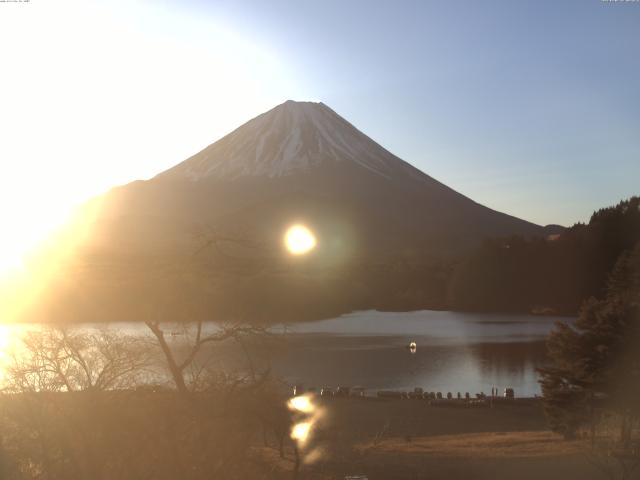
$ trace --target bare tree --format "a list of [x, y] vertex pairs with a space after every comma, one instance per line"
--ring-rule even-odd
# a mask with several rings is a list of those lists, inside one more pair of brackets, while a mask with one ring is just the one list
[[134, 385], [149, 363], [149, 350], [141, 339], [135, 337], [113, 332], [107, 329], [99, 329], [93, 332], [84, 332], [63, 328], [46, 328], [37, 332], [30, 332], [14, 349], [11, 355], [11, 360], [6, 367], [5, 392], [75, 392], [91, 390], [101, 391], [128, 388]]
[[255, 372], [253, 368], [253, 363], [249, 354], [244, 347], [243, 338], [253, 336], [260, 336], [264, 338], [270, 336], [268, 330], [263, 327], [239, 323], [232, 323], [211, 325], [213, 332], [205, 332], [205, 324], [201, 321], [183, 326], [180, 337], [182, 341], [179, 352], [172, 346], [167, 338], [167, 333], [159, 321], [146, 321], [145, 323], [154, 336], [162, 352], [172, 379], [178, 391], [183, 394], [190, 392], [190, 380], [186, 375], [194, 366], [199, 356], [207, 346], [221, 343], [228, 340], [236, 341], [244, 351], [247, 358], [250, 374], [255, 380]]
[[121, 441], [114, 440], [120, 435], [115, 419], [128, 401], [126, 394], [144, 374], [148, 361], [148, 349], [141, 339], [102, 329], [90, 331], [62, 328], [42, 328], [28, 334], [14, 349], [5, 369], [4, 385], [2, 398], [3, 443], [8, 446], [15, 469], [13, 477], [38, 478], [48, 479], [67, 478], [117, 478], [113, 469], [115, 459], [125, 457]]

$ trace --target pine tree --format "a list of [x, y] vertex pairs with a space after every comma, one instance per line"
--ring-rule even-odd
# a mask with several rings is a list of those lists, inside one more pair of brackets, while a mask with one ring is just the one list
[[573, 437], [579, 428], [590, 425], [593, 430], [596, 419], [596, 405], [602, 406], [616, 413], [621, 420], [621, 440], [627, 441], [630, 430], [629, 425], [640, 417], [640, 242], [633, 250], [623, 253], [618, 260], [609, 278], [606, 294], [602, 300], [590, 299], [583, 306], [576, 324], [559, 323], [546, 341], [551, 365], [540, 370], [545, 410], [553, 430], [563, 434], [567, 438]]

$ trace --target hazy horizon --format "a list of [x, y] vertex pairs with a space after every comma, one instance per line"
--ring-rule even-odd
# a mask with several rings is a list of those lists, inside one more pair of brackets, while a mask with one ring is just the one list
[[[633, 2], [538, 2], [526, 5], [492, 2], [486, 4], [405, 2], [401, 5], [323, 4], [322, 10], [310, 4], [239, 2], [89, 2], [48, 3], [4, 3], [0, 25], [6, 71], [0, 96], [3, 107], [0, 125], [3, 129], [0, 210], [11, 233], [2, 242], [6, 250], [22, 248], [62, 221], [72, 206], [117, 185], [150, 177], [182, 161], [251, 118], [288, 99], [322, 101], [391, 152], [459, 192], [488, 207], [543, 225], [554, 223], [567, 225], [586, 220], [595, 209], [635, 195], [636, 179], [640, 177], [640, 104], [635, 85], [640, 69], [634, 55], [640, 36], [640, 9]], [[19, 214], [11, 206], [21, 204]]]

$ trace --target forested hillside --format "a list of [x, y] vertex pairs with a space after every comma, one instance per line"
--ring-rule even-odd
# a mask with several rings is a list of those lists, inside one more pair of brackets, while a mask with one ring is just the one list
[[484, 311], [531, 311], [539, 313], [576, 313], [584, 300], [592, 296], [601, 297], [604, 291], [609, 273], [620, 255], [640, 241], [640, 197], [633, 197], [614, 206], [598, 210], [592, 216], [588, 224], [577, 224], [558, 235], [547, 238], [526, 239], [519, 236], [488, 241], [454, 266], [448, 282], [448, 306], [454, 309]]

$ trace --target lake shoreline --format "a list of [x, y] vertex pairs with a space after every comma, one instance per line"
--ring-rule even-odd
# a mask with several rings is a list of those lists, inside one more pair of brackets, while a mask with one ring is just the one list
[[[472, 470], [474, 479], [488, 480], [520, 478], [530, 480], [542, 478], [558, 478], [561, 471], [564, 478], [598, 479], [599, 471], [583, 460], [587, 447], [584, 441], [566, 441], [549, 430], [539, 399], [516, 399], [510, 402], [499, 402], [492, 408], [463, 408], [452, 406], [433, 407], [420, 400], [341, 399], [317, 399], [316, 404], [324, 413], [311, 433], [309, 443], [302, 449], [302, 459], [310, 452], [321, 452], [316, 461], [302, 466], [301, 478], [320, 480], [343, 478], [347, 475], [367, 475], [369, 479], [390, 478], [399, 480], [420, 478], [428, 470], [430, 479], [467, 480]], [[273, 448], [256, 448], [256, 452], [267, 467], [279, 471], [279, 478], [289, 478], [293, 469], [293, 451], [289, 448], [285, 459], [280, 459]]]
[[[557, 321], [568, 321], [564, 318], [460, 313], [441, 311], [419, 311], [403, 313], [387, 313], [375, 311], [363, 311], [321, 321], [281, 325], [270, 330], [275, 335], [246, 340], [256, 365], [271, 365], [273, 374], [292, 385], [301, 384], [319, 389], [325, 386], [360, 386], [369, 391], [422, 388], [426, 391], [461, 393], [489, 393], [492, 388], [514, 387], [517, 396], [532, 396], [540, 393], [536, 369], [546, 363], [545, 339]], [[143, 322], [105, 324], [71, 324], [65, 328], [98, 332], [103, 329], [122, 335], [148, 339], [153, 346], [155, 338]], [[210, 350], [203, 350], [202, 355], [214, 353], [220, 368], [235, 370], [247, 360], [234, 342], [225, 342]], [[167, 323], [163, 325], [167, 340], [178, 349], [192, 341], [195, 327], [177, 323]], [[10, 344], [9, 336], [53, 326], [30, 324], [3, 326], [1, 331], [6, 344]], [[208, 332], [214, 332], [218, 324], [208, 323], [202, 328]], [[418, 347], [412, 352], [406, 347], [413, 341]], [[160, 356], [159, 367], [164, 365]]]
[[[537, 313], [530, 311], [512, 311], [454, 310], [446, 308], [425, 308], [418, 309], [402, 309], [396, 310], [374, 309], [362, 309], [340, 312], [334, 312], [333, 316], [325, 315], [318, 317], [302, 317], [297, 320], [289, 320], [285, 321], [277, 320], [270, 322], [257, 322], [245, 321], [250, 325], [270, 327], [282, 325], [294, 325], [318, 322], [369, 312], [374, 312], [382, 314], [402, 314], [422, 312], [436, 312], [467, 315], [487, 315], [503, 317], [508, 316], [526, 316], [543, 319], [556, 318], [572, 319], [577, 317], [578, 312], [559, 312]], [[97, 322], [69, 321], [43, 322], [31, 321], [4, 321], [0, 318], [0, 326], [15, 325], [49, 325], [53, 327], [71, 327], [79, 325], [117, 325], [137, 323], [144, 324], [144, 320], [125, 320], [121, 319]], [[226, 323], [227, 319], [213, 319], [197, 320], [172, 321], [162, 322], [168, 324], [187, 325], [199, 322], [212, 323]]]

